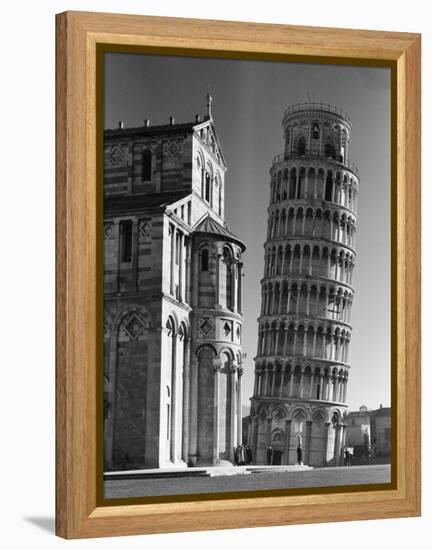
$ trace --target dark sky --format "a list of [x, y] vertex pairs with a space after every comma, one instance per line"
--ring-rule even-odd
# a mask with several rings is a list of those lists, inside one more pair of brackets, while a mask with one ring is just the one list
[[283, 138], [281, 122], [284, 110], [290, 105], [309, 100], [332, 104], [347, 112], [352, 122], [350, 158], [359, 168], [360, 184], [357, 235], [357, 256], [353, 282], [355, 294], [351, 320], [353, 327], [349, 359], [351, 366], [347, 397], [351, 410], [364, 404], [372, 408], [390, 404], [390, 70], [381, 68], [301, 64], [295, 63], [172, 57], [114, 53], [105, 55], [105, 127], [114, 128], [121, 119], [126, 127], [139, 125], [148, 117], [153, 125], [167, 123], [171, 114], [177, 122], [191, 121], [196, 113], [206, 114], [206, 92], [210, 88], [213, 99], [213, 118], [227, 163], [225, 217], [230, 227], [246, 244], [244, 290], [244, 340], [243, 349], [246, 353], [244, 403], [251, 396], [261, 294], [259, 282], [263, 274], [269, 188], [269, 170], [273, 157], [283, 151]]

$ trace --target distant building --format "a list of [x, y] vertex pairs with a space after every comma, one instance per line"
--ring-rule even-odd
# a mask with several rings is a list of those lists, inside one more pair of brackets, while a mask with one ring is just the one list
[[353, 411], [348, 413], [346, 417], [346, 439], [345, 446], [350, 447], [365, 446], [366, 448], [370, 448], [370, 419], [371, 415], [366, 406], [361, 406], [359, 411]]
[[246, 247], [230, 230], [224, 219], [225, 176], [226, 166], [211, 114], [211, 98], [208, 94], [208, 110], [205, 119], [179, 124], [171, 117], [169, 124], [152, 126], [147, 119], [140, 127], [106, 130], [104, 138], [104, 277], [105, 468], [110, 469], [154, 468], [174, 465], [217, 464], [224, 460], [232, 462], [234, 447], [242, 442], [241, 385], [242, 377], [242, 255]]
[[376, 410], [369, 410], [364, 405], [357, 411], [352, 411], [347, 414], [346, 419], [346, 447], [354, 448], [356, 452], [362, 447], [370, 452], [372, 460], [378, 457], [386, 457], [390, 455], [391, 451], [391, 407], [381, 407]]
[[391, 451], [391, 408], [387, 407], [381, 407], [371, 414], [371, 438], [372, 452], [376, 457], [390, 455]]

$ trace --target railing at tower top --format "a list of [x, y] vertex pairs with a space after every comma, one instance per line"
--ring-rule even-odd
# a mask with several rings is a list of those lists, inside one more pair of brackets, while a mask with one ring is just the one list
[[295, 113], [302, 111], [311, 110], [317, 110], [329, 112], [338, 115], [351, 124], [351, 120], [345, 111], [335, 106], [329, 104], [325, 104], [320, 102], [305, 102], [303, 103], [299, 103], [289, 106], [284, 112], [284, 118], [289, 115]]
[[294, 152], [289, 152], [280, 154], [274, 157], [272, 163], [272, 167], [279, 163], [288, 160], [296, 160], [301, 161], [318, 160], [326, 161], [338, 164], [341, 168], [345, 167], [352, 171], [353, 173], [358, 174], [358, 169], [355, 164], [348, 160], [340, 161], [332, 157], [328, 157], [323, 154], [311, 153], [307, 153], [303, 155], [300, 155]]

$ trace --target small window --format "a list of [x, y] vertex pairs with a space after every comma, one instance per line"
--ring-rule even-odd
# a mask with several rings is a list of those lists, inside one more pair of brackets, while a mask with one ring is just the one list
[[175, 244], [175, 248], [176, 246], [175, 253], [175, 261], [176, 265], [179, 265], [180, 255], [180, 233], [178, 232], [176, 233]]
[[336, 155], [335, 147], [332, 144], [328, 143], [326, 145], [325, 143], [324, 153], [326, 157], [335, 159]]
[[208, 172], [206, 172], [205, 177], [205, 192], [204, 197], [207, 202], [210, 202], [210, 196], [211, 180], [210, 176]]
[[191, 224], [191, 202], [190, 200], [187, 204], [187, 221], [190, 226]]
[[131, 262], [132, 256], [132, 221], [128, 220], [120, 222], [120, 244], [121, 248], [120, 253], [122, 262]]
[[297, 149], [297, 154], [300, 156], [304, 156], [306, 152], [306, 139], [303, 137], [301, 137], [298, 142]]
[[201, 254], [201, 271], [208, 271], [209, 269], [209, 253], [207, 249], [204, 249]]
[[152, 155], [151, 150], [147, 149], [143, 151], [142, 160], [142, 180], [145, 181], [150, 181], [151, 179], [152, 173], [151, 175], [152, 167]]
[[184, 205], [181, 205], [181, 219], [184, 220]]

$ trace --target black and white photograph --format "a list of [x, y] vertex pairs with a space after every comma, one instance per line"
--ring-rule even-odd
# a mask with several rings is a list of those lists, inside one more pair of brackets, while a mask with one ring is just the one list
[[103, 128], [104, 367], [103, 371], [104, 489], [106, 499], [136, 497], [391, 484], [392, 431], [391, 314], [391, 77], [389, 68], [241, 59], [108, 52], [104, 53]]

